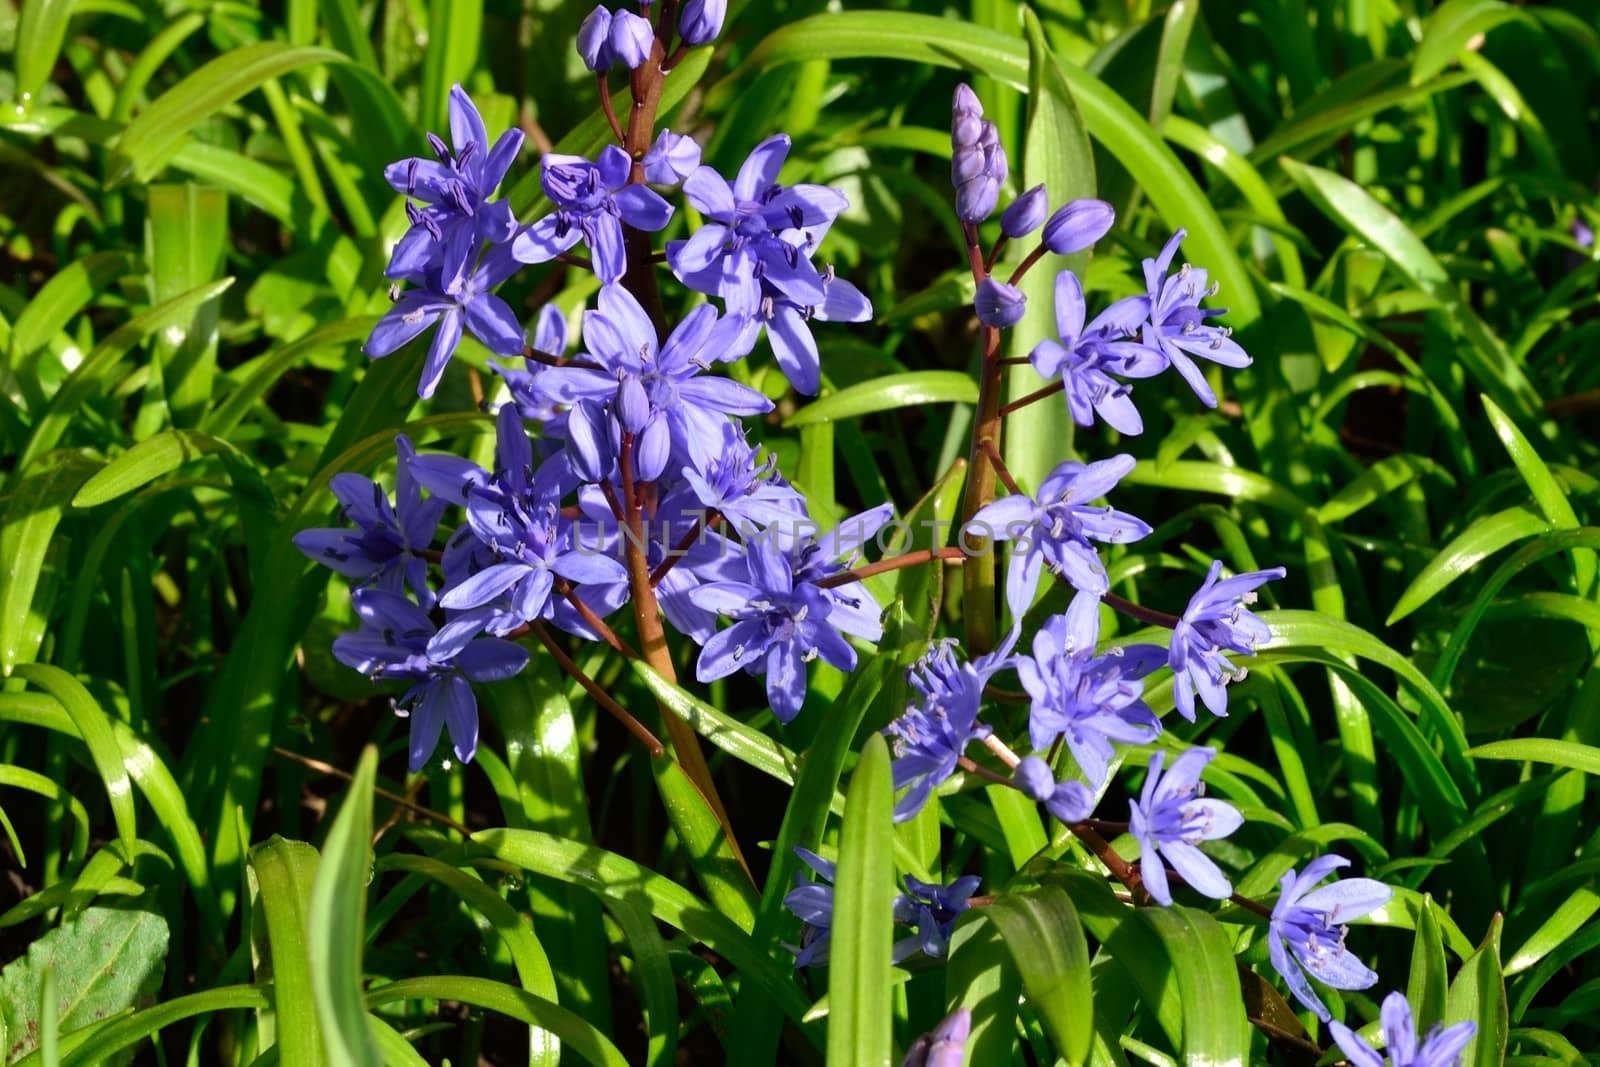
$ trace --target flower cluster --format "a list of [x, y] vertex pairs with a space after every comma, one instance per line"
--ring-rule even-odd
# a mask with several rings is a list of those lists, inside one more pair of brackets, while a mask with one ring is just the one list
[[[813, 659], [848, 673], [883, 636], [882, 607], [862, 582], [891, 559], [861, 567], [863, 550], [895, 517], [886, 503], [820, 533], [804, 496], [750, 439], [747, 421], [771, 414], [776, 402], [738, 365], [762, 344], [797, 393], [815, 395], [823, 383], [814, 322], [862, 322], [873, 314], [868, 298], [817, 255], [849, 203], [829, 185], [779, 181], [792, 144], [782, 133], [755, 145], [729, 181], [684, 134], [622, 131], [593, 158], [547, 153], [537, 162], [548, 211], [524, 220], [497, 193], [523, 143], [515, 129], [491, 141], [477, 108], [458, 86], [449, 97], [450, 145], [430, 135], [433, 157], [402, 160], [385, 171], [410, 220], [387, 265], [393, 303], [365, 346], [378, 359], [433, 329], [417, 393], [430, 397], [467, 333], [489, 350], [501, 390], [492, 467], [396, 439], [395, 500], [372, 478], [345, 472], [331, 482], [347, 525], [298, 533], [299, 549], [349, 580], [359, 628], [334, 642], [338, 660], [395, 689], [394, 711], [410, 718], [410, 769], [423, 770], [446, 729], [456, 757], [471, 760], [480, 733], [474, 684], [510, 678], [529, 662], [525, 634], [562, 656], [551, 629], [638, 657], [610, 622], [628, 605], [642, 643], [663, 647], [662, 621], [695, 644], [694, 675], [703, 684], [741, 673], [761, 677], [772, 713], [785, 725], [804, 711]], [[1149, 523], [1104, 501], [1138, 468], [1132, 455], [1061, 463], [1030, 492], [1004, 469], [997, 428], [973, 435], [974, 459], [993, 475], [963, 514], [962, 535], [1008, 546], [1002, 639], [936, 640], [907, 673], [912, 699], [890, 725], [897, 822], [912, 819], [962, 775], [1018, 790], [1092, 844], [1104, 828], [1137, 842], [1138, 870], [1107, 852], [1135, 900], [1170, 907], [1179, 888], [1216, 901], [1235, 897], [1228, 872], [1206, 845], [1241, 830], [1245, 814], [1204, 790], [1217, 750], [1166, 741], [1153, 678], [1171, 676], [1173, 708], [1186, 720], [1228, 714], [1228, 688], [1272, 631], [1250, 608], [1262, 584], [1286, 575], [1281, 567], [1226, 576], [1215, 561], [1180, 616], [1146, 610], [1117, 597], [1102, 551], [1149, 536]], [[1218, 401], [1197, 360], [1240, 368], [1251, 360], [1202, 302], [1217, 291], [1204, 268], [1174, 267], [1182, 229], [1143, 268], [1144, 290], [1091, 314], [1079, 276], [1062, 270], [1054, 282], [1055, 338], [1038, 343], [1028, 362], [1064, 396], [1072, 420], [1137, 435], [1145, 426], [1128, 383], [1174, 370], [1207, 406]], [[1089, 251], [1116, 223], [1109, 203], [1079, 198], [1054, 209], [1042, 184], [1015, 196], [999, 217], [1000, 238], [986, 256], [981, 234], [1008, 189], [1007, 151], [971, 88], [958, 87], [952, 111], [952, 184], [975, 281], [974, 311], [985, 332], [984, 390], [994, 387], [999, 334], [1029, 313], [1018, 279], [1044, 255]], [[1385, 905], [1393, 891], [1367, 878], [1322, 883], [1347, 860], [1325, 855], [1284, 876], [1266, 928], [1270, 960], [1301, 1004], [1331, 1019], [1312, 979], [1331, 989], [1369, 989], [1379, 978], [1345, 947], [1346, 924]], [[725, 16], [724, 0], [691, 0], [659, 18], [597, 6], [584, 21], [576, 45], [611, 114], [606, 72], [620, 65], [641, 79], [663, 76], [683, 50], [715, 39]], [[894, 904], [895, 960], [944, 958], [955, 919], [971, 906], [977, 875], [942, 884], [906, 877]], [[593, 304], [570, 323], [552, 304], [536, 309], [532, 338], [499, 288], [525, 266], [557, 262], [595, 275]], [[803, 874], [783, 902], [802, 923], [796, 966], [829, 962], [835, 866], [802, 848]], [[1408, 1008], [1391, 996], [1382, 1017], [1393, 1064], [1446, 1064], [1471, 1035], [1458, 1026], [1416, 1042]], [[1146, 767], [1126, 824], [1103, 824], [1090, 817], [1130, 756]], [[959, 1012], [913, 1046], [911, 1063], [958, 1062], [971, 1019]], [[662, 262], [684, 288], [708, 296], [671, 325], [645, 276]], [[1167, 641], [1102, 642], [1107, 608], [1169, 628]], [[1037, 242], [1006, 281], [990, 274], [1003, 242]], [[654, 250], [651, 236], [683, 223], [667, 196], [676, 184], [697, 225]], [[1381, 1062], [1361, 1038], [1336, 1025], [1333, 1035], [1358, 1064]], [[1003, 699], [1017, 713], [985, 714]]]

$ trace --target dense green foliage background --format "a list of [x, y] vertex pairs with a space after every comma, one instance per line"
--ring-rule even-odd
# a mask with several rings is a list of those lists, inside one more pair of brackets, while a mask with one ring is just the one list
[[[603, 142], [591, 81], [570, 46], [581, 4], [490, 0], [289, 0], [285, 3], [5, 0], [0, 14], [0, 242], [0, 669], [0, 1030], [0, 1061], [93, 1063], [124, 1046], [157, 1063], [361, 1063], [364, 1033], [390, 1062], [555, 1062], [554, 1041], [594, 1062], [818, 1062], [824, 1045], [814, 977], [789, 973], [797, 924], [776, 906], [797, 868], [787, 845], [822, 837], [830, 805], [883, 789], [875, 773], [851, 779], [854, 752], [905, 703], [901, 664], [960, 613], [936, 572], [885, 576], [882, 592], [899, 598], [886, 654], [849, 681], [825, 671], [802, 719], [780, 731], [747, 682], [714, 687], [707, 706], [667, 690], [704, 733], [760, 893], [701, 886], [706, 865], [666, 829], [666, 777], [546, 661], [486, 693], [485, 743], [475, 763], [405, 777], [404, 721], [327, 650], [352, 617], [343, 587], [296, 552], [289, 535], [330, 521], [333, 473], [392, 469], [394, 432], [484, 459], [492, 445], [482, 350], [469, 339], [433, 401], [416, 404], [417, 350], [370, 364], [358, 347], [386, 303], [382, 266], [406, 219], [381, 166], [421, 150], [457, 80], [483, 105], [491, 132], [518, 122], [536, 147], [591, 152]], [[1025, 179], [1116, 203], [1120, 222], [1086, 267], [1092, 301], [1134, 291], [1138, 260], [1186, 226], [1185, 257], [1210, 269], [1254, 367], [1223, 381], [1221, 409], [1200, 413], [1179, 382], [1140, 384], [1147, 434], [1115, 442], [1044, 404], [1006, 445], [1011, 469], [1034, 481], [1069, 449], [1140, 456], [1117, 504], [1159, 524], [1156, 534], [1113, 557], [1117, 590], [1177, 610], [1213, 554], [1240, 570], [1283, 563], [1272, 645], [1234, 693], [1231, 717], [1174, 731], [1224, 750], [1207, 779], [1251, 819], [1217, 854], [1243, 892], [1266, 893], [1286, 866], [1331, 848], [1402, 889], [1376, 928], [1355, 933], [1387, 984], [1343, 1005], [1364, 1019], [1387, 987], [1481, 1023], [1473, 1063], [1578, 1063], [1599, 1044], [1600, 664], [1597, 259], [1572, 226], [1600, 224], [1595, 192], [1600, 16], [1587, 0], [1514, 6], [1489, 0], [1047, 0], [1032, 54], [1013, 0], [828, 5], [818, 2], [735, 4], [723, 42], [690, 55], [669, 81], [666, 121], [726, 168], [772, 131], [795, 137], [787, 179], [835, 183], [852, 199], [822, 256], [869, 292], [878, 316], [865, 327], [821, 326], [825, 395], [809, 408], [759, 352], [749, 372], [781, 404], [760, 433], [823, 518], [891, 499], [902, 514], [950, 515], [972, 412], [970, 287], [948, 201], [948, 99], [958, 79], [973, 79]], [[1155, 924], [1143, 977], [1096, 966], [1096, 1058], [1186, 1063], [1226, 1038], [1251, 1060], [1314, 1062], [1279, 996], [1245, 971], [1250, 1032], [1208, 997], [1254, 918], [1228, 908], [1205, 928]], [[895, 834], [902, 873], [979, 872], [995, 894], [1077, 847], [1007, 793], [968, 783]], [[1015, 1003], [1019, 971], [993, 932], [969, 936], [948, 965], [834, 1010], [878, 1014], [901, 1049], [956, 1002], [983, 1000], [1015, 1062], [1052, 1062], [1053, 1021]], [[506, 295], [528, 322], [544, 300], [577, 309], [594, 282], [560, 266], [523, 273]], [[649, 709], [652, 683], [600, 647], [577, 657], [629, 708]], [[511, 178], [522, 218], [541, 210], [533, 151]], [[1015, 342], [1024, 353], [1047, 326], [1037, 314]]]

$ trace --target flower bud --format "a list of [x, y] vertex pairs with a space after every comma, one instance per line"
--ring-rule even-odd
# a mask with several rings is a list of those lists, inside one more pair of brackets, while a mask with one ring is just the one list
[[1025, 795], [1036, 802], [1048, 800], [1055, 790], [1055, 777], [1047, 763], [1039, 756], [1028, 756], [1021, 761], [1013, 771], [1013, 784]]
[[919, 1037], [911, 1046], [901, 1067], [961, 1067], [966, 1057], [966, 1047], [971, 1027], [971, 1011], [963, 1007], [953, 1012], [940, 1022], [935, 1029]]
[[1056, 818], [1065, 823], [1073, 823], [1088, 818], [1095, 805], [1094, 795], [1083, 783], [1075, 781], [1066, 781], [1057, 784], [1052, 794], [1045, 802], [1046, 809]]
[[991, 215], [998, 202], [999, 183], [987, 175], [981, 175], [958, 186], [956, 194], [956, 207], [958, 216], [963, 222], [974, 223], [982, 222]]
[[614, 57], [610, 43], [611, 26], [613, 19], [610, 11], [603, 6], [597, 5], [580, 26], [576, 40], [579, 53], [586, 67], [592, 72], [604, 72], [614, 63]]
[[687, 0], [679, 19], [679, 32], [685, 44], [692, 46], [704, 45], [715, 39], [721, 32], [726, 14], [727, 5], [726, 0]]
[[1056, 211], [1045, 224], [1042, 240], [1050, 250], [1058, 254], [1072, 254], [1089, 248], [1108, 232], [1115, 219], [1114, 209], [1108, 202], [1094, 199], [1079, 199], [1068, 203]]
[[623, 380], [618, 389], [616, 411], [620, 426], [626, 432], [636, 434], [644, 428], [650, 417], [650, 402], [644, 386], [638, 377], [630, 376]]
[[1001, 222], [1002, 230], [1006, 236], [1014, 239], [1026, 236], [1039, 227], [1048, 213], [1049, 207], [1045, 186], [1041, 184], [1030, 189], [1011, 204], [1002, 215]]
[[987, 325], [999, 328], [1007, 328], [1016, 324], [1024, 315], [1027, 298], [1020, 290], [990, 277], [983, 280], [978, 286], [974, 305], [979, 320]]
[[649, 58], [654, 41], [654, 32], [648, 20], [638, 15], [625, 11], [615, 13], [612, 17], [610, 29], [610, 46], [615, 59], [631, 70], [641, 67]]
[[957, 214], [964, 222], [977, 223], [987, 218], [996, 206], [1000, 187], [1004, 184], [1009, 171], [1006, 156], [993, 124], [983, 120], [981, 103], [969, 87], [963, 84], [957, 87], [952, 107], [952, 183], [956, 189]]

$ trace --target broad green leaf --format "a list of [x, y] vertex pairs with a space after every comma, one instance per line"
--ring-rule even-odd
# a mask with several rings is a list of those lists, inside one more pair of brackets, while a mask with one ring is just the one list
[[87, 481], [72, 499], [73, 507], [89, 508], [114, 500], [176, 470], [188, 462], [209, 454], [222, 453], [242, 454], [233, 444], [209, 434], [186, 430], [169, 430], [141, 442], [113, 460]]
[[1443, 1017], [1448, 989], [1448, 976], [1443, 939], [1436, 916], [1436, 906], [1430, 896], [1424, 896], [1417, 921], [1406, 994], [1419, 1031], [1424, 1033]]
[[457, 975], [443, 975], [431, 977], [403, 979], [375, 987], [367, 998], [371, 1007], [413, 999], [454, 1001], [497, 1012], [551, 1032], [586, 1061], [599, 1067], [627, 1067], [627, 1061], [604, 1033], [560, 1006], [509, 985], [482, 978]]
[[328, 1062], [335, 1067], [383, 1067], [366, 1020], [362, 980], [362, 953], [365, 937], [366, 891], [371, 869], [372, 805], [378, 755], [376, 747], [365, 747], [345, 799], [325, 842], [325, 857], [318, 867], [309, 902], [310, 965], [317, 1012], [326, 1040]]
[[1443, 71], [1469, 43], [1475, 37], [1510, 19], [1526, 17], [1502, 0], [1447, 0], [1430, 14], [1423, 28], [1423, 35], [1412, 56], [1410, 81], [1414, 85], [1419, 85]]
[[18, 677], [53, 697], [69, 715], [88, 749], [92, 760], [105, 786], [120, 840], [126, 854], [133, 855], [136, 846], [137, 828], [131, 783], [113, 727], [113, 721], [78, 680], [60, 669], [46, 664], [33, 663], [18, 666], [14, 672]]
[[1500, 958], [1501, 918], [1497, 913], [1491, 922], [1489, 930], [1479, 948], [1462, 966], [1449, 990], [1443, 1022], [1447, 1025], [1470, 1020], [1478, 1026], [1476, 1033], [1462, 1054], [1461, 1067], [1499, 1067], [1504, 1062], [1508, 1038], [1508, 1008]]
[[892, 810], [894, 799], [888, 747], [881, 734], [873, 734], [863, 749], [847, 791], [836, 879], [834, 919], [829, 960], [829, 1014], [827, 1048], [829, 1061], [869, 1067], [888, 1067], [892, 1056], [894, 1010], [890, 978], [895, 887]]
[[23, 0], [19, 18], [16, 24], [13, 51], [16, 72], [15, 93], [19, 109], [27, 109], [50, 79], [64, 44], [75, 0]]
[[[1516, 426], [1486, 394], [1480, 398], [1496, 434], [1528, 487], [1538, 508], [1555, 529], [1575, 529], [1581, 524], [1563, 488], [1527, 439]], [[1574, 553], [1574, 564], [1578, 589], [1585, 592], [1591, 588], [1595, 576], [1596, 564], [1594, 553], [1589, 552]]]
[[751, 877], [708, 800], [671, 755], [664, 753], [651, 759], [651, 767], [664, 808], [687, 854], [691, 866], [715, 906], [744, 932], [753, 931], [758, 904]]
[[484, 0], [450, 0], [446, 2], [429, 3], [429, 27], [427, 47], [423, 54], [422, 75], [422, 101], [417, 125], [424, 130], [442, 130], [448, 126], [446, 101], [452, 84], [465, 81], [475, 65], [483, 40]]
[[[264, 1009], [269, 1003], [267, 993], [255, 986], [236, 985], [179, 997], [129, 1015], [119, 1015], [64, 1036], [62, 1040], [62, 1067], [90, 1067], [104, 1063], [124, 1049], [131, 1047], [167, 1026], [195, 1016], [216, 1012]], [[12, 1067], [45, 1067], [40, 1056], [36, 1053], [13, 1063]]]
[[302, 1063], [315, 1067], [329, 1062], [316, 1006], [311, 960], [310, 905], [314, 882], [319, 872], [319, 855], [312, 845], [275, 836], [251, 851], [248, 872], [253, 895], [252, 917], [258, 925], [251, 939], [257, 980], [271, 983], [273, 1011], [261, 1024], [264, 1039], [270, 1038], [281, 1051], [282, 1062]]
[[[1031, 8], [1022, 8], [1029, 53], [1027, 117], [1021, 176], [1024, 189], [1043, 183], [1053, 208], [1075, 199], [1096, 197], [1097, 188], [1093, 150], [1073, 95], [1045, 38], [1044, 30]], [[1073, 424], [1060, 397], [1051, 397], [1007, 415], [1001, 445], [1008, 469], [1024, 487], [1037, 487], [1061, 460], [1073, 455]], [[1057, 273], [1068, 267], [1081, 273], [1088, 261], [1086, 252], [1069, 257], [1046, 254], [1019, 283], [1028, 303], [1028, 314], [1003, 337], [1002, 354], [1014, 358], [1024, 357], [1042, 340], [1055, 338], [1054, 290]], [[1041, 388], [1048, 383], [1027, 362], [1005, 368], [1003, 401], [1012, 402]], [[1029, 242], [1016, 242], [1017, 258], [1032, 247]], [[1007, 264], [995, 272], [1007, 279], [1013, 268]]]
[[295, 48], [277, 41], [265, 41], [240, 47], [212, 60], [176, 84], [131, 122], [117, 142], [108, 185], [113, 187], [131, 178], [144, 183], [164, 167], [189, 131], [210, 115], [269, 80], [306, 65], [348, 62], [340, 52], [314, 47]]
[[1435, 475], [1448, 484], [1454, 485], [1454, 479], [1444, 469], [1427, 457], [1407, 454], [1384, 457], [1370, 466], [1320, 507], [1317, 512], [1318, 520], [1325, 524], [1337, 523], [1427, 474]]
[[1386, 621], [1386, 625], [1393, 625], [1430, 601], [1484, 558], [1515, 542], [1553, 530], [1548, 521], [1526, 509], [1512, 508], [1478, 518], [1440, 550], [1418, 573], [1402, 593]]
[[49, 603], [37, 603], [56, 528], [72, 496], [93, 471], [96, 463], [78, 450], [64, 450], [44, 454], [33, 466], [16, 475], [0, 526], [0, 558], [6, 562], [0, 569], [0, 675], [7, 675], [18, 665], [34, 658], [44, 637]]
[[787, 428], [858, 417], [868, 414], [936, 403], [976, 403], [978, 386], [967, 375], [950, 371], [917, 371], [883, 376], [829, 394], [800, 409], [784, 421]]
[[1186, 1063], [1205, 1062], [1221, 1065], [1248, 1063], [1251, 1033], [1240, 996], [1230, 937], [1208, 913], [1177, 905], [1169, 908], [1139, 909], [1135, 915], [1154, 931], [1166, 952], [1166, 980], [1181, 1004], [1182, 1043], [1178, 1050]]
[[68, 1035], [107, 1017], [153, 1002], [162, 982], [169, 938], [168, 922], [153, 912], [103, 907], [92, 907], [28, 944], [27, 954], [10, 962], [0, 974], [0, 1013], [11, 1044], [0, 1046], [0, 1058], [11, 1063], [35, 1050], [41, 1029], [40, 1009], [44, 974], [54, 972], [56, 987], [50, 1005], [60, 1013], [48, 1030]]
[[[223, 271], [228, 229], [227, 195], [223, 190], [186, 183], [182, 185], [151, 185], [147, 190], [146, 248], [152, 301], [162, 302], [216, 280]], [[188, 321], [161, 331], [154, 340], [153, 353], [159, 365], [173, 419], [180, 425], [194, 425], [210, 398], [217, 360], [218, 299], [199, 304]]]
[[1077, 912], [1065, 890], [1053, 885], [1025, 894], [1000, 896], [984, 912], [1000, 931], [1011, 954], [1029, 1004], [1037, 1012], [1058, 1053], [1071, 1065], [1085, 1062], [1093, 1039], [1092, 987], [1087, 944]]
[[973, 908], [961, 917], [952, 931], [949, 960], [945, 969], [945, 999], [949, 1011], [965, 1006], [972, 1012], [972, 1025], [966, 1049], [966, 1062], [970, 1064], [1009, 1064], [1016, 1043], [1015, 1028], [1018, 1001], [1021, 994], [1021, 980], [998, 927], [990, 921], [986, 909]]

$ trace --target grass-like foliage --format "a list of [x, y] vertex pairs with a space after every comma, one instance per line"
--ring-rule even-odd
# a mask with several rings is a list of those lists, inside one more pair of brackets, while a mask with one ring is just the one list
[[1600, 1042], [1600, 317], [1596, 317], [1600, 15], [1590, 0], [1071, 0], [680, 2], [588, 10], [574, 0], [15, 1], [0, 19], [0, 805], [0, 1064], [650, 1064], [1026, 1065], [1591, 1063]]

